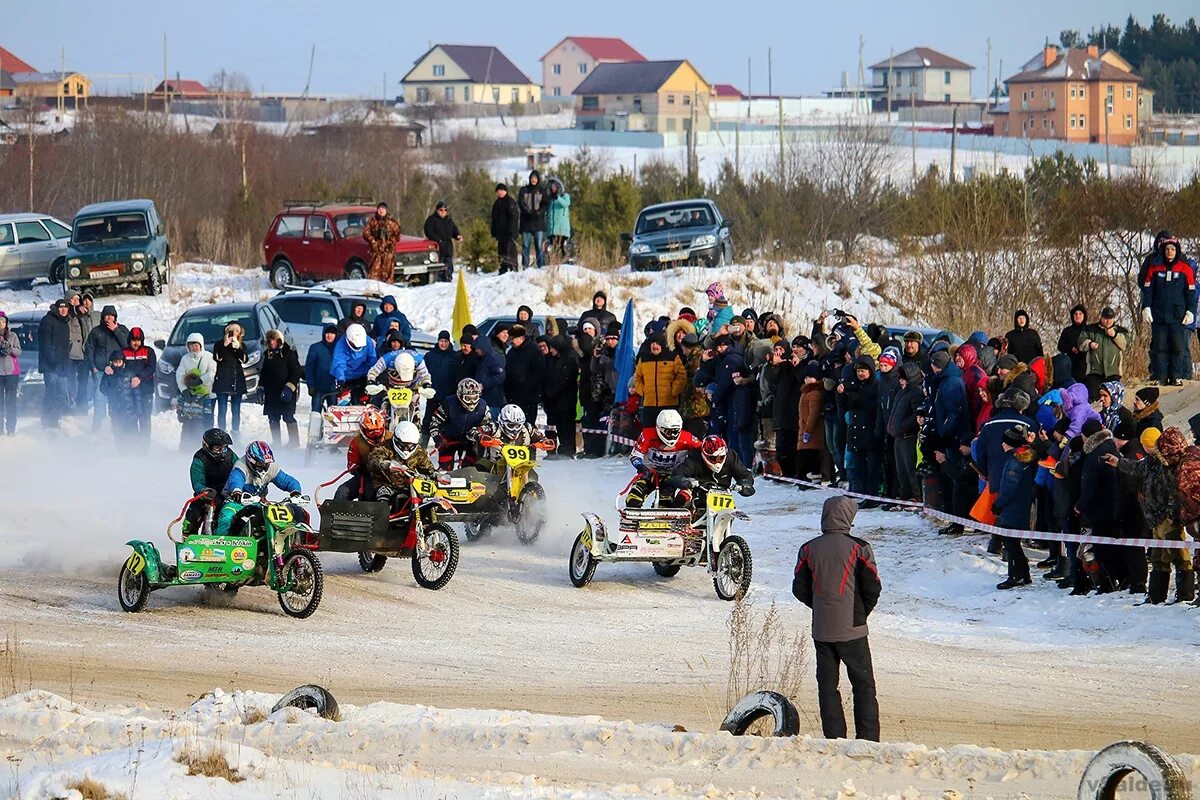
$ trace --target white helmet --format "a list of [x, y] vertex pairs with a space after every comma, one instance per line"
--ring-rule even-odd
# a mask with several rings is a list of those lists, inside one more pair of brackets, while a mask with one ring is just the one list
[[400, 378], [405, 383], [409, 383], [414, 379], [416, 365], [415, 360], [411, 354], [407, 353], [401, 353], [395, 360], [394, 367]]
[[666, 409], [659, 412], [656, 421], [656, 432], [659, 440], [668, 447], [674, 447], [679, 440], [683, 425], [683, 421], [679, 412], [673, 409]]
[[360, 349], [366, 345], [367, 339], [367, 335], [364, 327], [361, 324], [355, 323], [348, 326], [346, 333], [346, 338], [349, 346], [355, 350]]
[[416, 425], [410, 421], [402, 421], [397, 425], [393, 435], [393, 446], [399, 456], [406, 460], [419, 448], [420, 433]]
[[506, 433], [511, 437], [513, 437], [520, 433], [524, 428], [527, 420], [526, 415], [520, 407], [514, 404], [507, 404], [500, 410], [498, 420], [501, 430]]

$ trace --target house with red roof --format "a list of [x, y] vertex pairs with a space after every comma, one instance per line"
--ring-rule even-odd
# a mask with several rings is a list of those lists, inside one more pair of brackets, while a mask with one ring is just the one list
[[17, 97], [40, 101], [65, 100], [69, 106], [84, 100], [90, 95], [91, 82], [81, 73], [71, 71], [43, 73], [5, 48], [0, 47], [0, 97]]
[[171, 98], [188, 99], [209, 99], [211, 94], [207, 87], [199, 81], [186, 79], [171, 79], [160, 82], [154, 89], [153, 95], [161, 98], [166, 92]]
[[869, 67], [873, 77], [871, 86], [865, 94], [876, 99], [881, 108], [890, 94], [892, 106], [953, 104], [972, 102], [971, 75], [974, 69], [972, 65], [928, 47], [918, 46], [894, 55]]
[[568, 36], [553, 47], [539, 60], [543, 67], [543, 92], [548, 97], [565, 97], [575, 94], [575, 90], [600, 64], [611, 63], [645, 62], [646, 58], [622, 39], [613, 37]]

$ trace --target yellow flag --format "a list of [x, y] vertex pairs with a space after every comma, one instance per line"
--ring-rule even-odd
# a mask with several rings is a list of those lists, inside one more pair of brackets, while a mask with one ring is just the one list
[[465, 284], [464, 269], [459, 267], [455, 301], [452, 314], [451, 333], [452, 338], [457, 342], [464, 326], [471, 324], [471, 315], [469, 299]]

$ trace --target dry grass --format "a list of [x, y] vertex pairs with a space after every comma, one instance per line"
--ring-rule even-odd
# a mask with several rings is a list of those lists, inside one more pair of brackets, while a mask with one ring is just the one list
[[597, 271], [612, 271], [618, 269], [627, 263], [623, 244], [602, 242], [586, 238], [582, 238], [575, 241], [575, 259], [576, 263]]
[[14, 634], [5, 636], [0, 652], [0, 696], [7, 696], [32, 689], [32, 675], [22, 655], [20, 639]]
[[750, 603], [740, 600], [735, 602], [728, 621], [730, 666], [727, 677], [726, 704], [729, 709], [746, 695], [758, 690], [773, 690], [789, 698], [800, 708], [799, 700], [808, 673], [807, 642], [802, 635], [785, 629], [779, 608], [774, 602], [765, 612], [756, 612]]
[[237, 783], [244, 780], [240, 774], [231, 766], [223, 753], [216, 749], [212, 749], [205, 753], [200, 753], [193, 751], [188, 751], [179, 755], [176, 760], [186, 766], [189, 775], [224, 779], [231, 783]]
[[268, 719], [268, 713], [262, 709], [254, 709], [244, 712], [242, 720], [243, 724], [248, 726], [260, 723]]
[[65, 785], [67, 789], [79, 792], [84, 800], [127, 800], [126, 795], [119, 793], [111, 793], [104, 784], [86, 776]]

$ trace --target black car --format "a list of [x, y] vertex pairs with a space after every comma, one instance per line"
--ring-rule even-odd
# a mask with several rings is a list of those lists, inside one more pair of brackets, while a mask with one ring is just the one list
[[291, 335], [278, 313], [268, 302], [237, 303], [201, 306], [187, 310], [177, 321], [168, 340], [155, 340], [154, 345], [159, 351], [155, 383], [156, 406], [164, 411], [179, 394], [174, 373], [186, 349], [186, 339], [190, 334], [199, 333], [204, 337], [205, 349], [211, 351], [212, 345], [223, 337], [225, 327], [232, 322], [239, 322], [245, 333], [244, 343], [248, 354], [244, 368], [247, 391], [243, 399], [253, 402], [260, 402], [259, 373], [266, 332], [272, 329], [280, 330], [288, 343], [294, 345]]
[[[517, 324], [517, 319], [515, 315], [490, 317], [481, 322], [476, 326], [481, 336], [489, 336], [498, 324], [504, 323], [510, 327]], [[543, 315], [534, 315], [526, 327], [531, 329], [530, 336], [535, 338], [544, 334], [547, 316]], [[564, 329], [567, 335], [575, 335], [578, 323], [578, 317], [555, 317], [560, 331]]]
[[16, 335], [23, 353], [18, 358], [21, 372], [18, 384], [18, 405], [30, 407], [41, 402], [44, 390], [44, 379], [39, 369], [38, 329], [41, 321], [46, 315], [47, 311], [33, 310], [9, 313], [8, 320], [10, 329]]
[[621, 234], [622, 241], [629, 244], [628, 258], [632, 271], [653, 270], [677, 266], [723, 266], [732, 262], [734, 254], [729, 221], [722, 216], [715, 203], [706, 199], [695, 199], [648, 206], [639, 213], [633, 234]]

